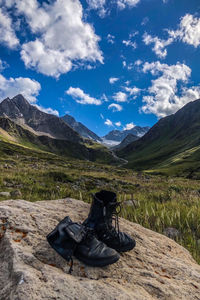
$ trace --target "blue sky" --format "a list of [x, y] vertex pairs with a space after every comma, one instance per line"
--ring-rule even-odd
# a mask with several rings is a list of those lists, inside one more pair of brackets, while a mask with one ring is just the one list
[[0, 0], [0, 100], [21, 93], [32, 103], [45, 111], [62, 116], [67, 112], [100, 136], [113, 129], [119, 129], [130, 128], [135, 125], [146, 126], [153, 126], [159, 118], [166, 116], [175, 112], [188, 102], [200, 98], [199, 72], [200, 66], [200, 0], [81, 0], [57, 0], [51, 1], [23, 0]]

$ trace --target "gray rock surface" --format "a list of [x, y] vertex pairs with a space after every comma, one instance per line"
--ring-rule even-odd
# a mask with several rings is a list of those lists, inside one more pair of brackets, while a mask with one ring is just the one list
[[75, 221], [83, 221], [89, 212], [89, 205], [84, 202], [67, 198], [60, 200], [42, 201], [34, 203], [22, 200], [8, 200], [0, 202], [0, 225], [0, 240], [0, 300], [7, 300], [85, 300], [89, 299], [94, 300], [152, 300], [156, 299], [169, 300], [200, 300], [200, 267], [193, 259], [187, 250], [165, 236], [144, 228], [137, 224], [120, 219], [120, 228], [128, 233], [135, 239], [137, 244], [135, 249], [122, 255], [119, 261], [113, 265], [102, 268], [88, 267], [74, 258], [74, 270], [72, 275], [68, 275], [69, 264], [49, 246], [46, 240], [46, 236], [57, 224], [62, 218], [68, 215]]

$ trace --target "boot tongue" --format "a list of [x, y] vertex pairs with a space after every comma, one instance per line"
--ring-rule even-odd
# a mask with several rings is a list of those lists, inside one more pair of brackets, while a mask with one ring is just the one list
[[112, 216], [116, 214], [116, 209], [119, 204], [117, 203], [119, 202], [111, 202], [105, 207], [104, 205], [104, 208], [103, 213], [105, 218], [108, 225], [109, 226], [111, 227], [112, 225]]

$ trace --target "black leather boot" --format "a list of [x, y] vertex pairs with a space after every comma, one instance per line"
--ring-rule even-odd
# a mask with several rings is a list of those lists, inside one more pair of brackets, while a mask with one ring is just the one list
[[119, 260], [120, 256], [114, 249], [110, 248], [105, 244], [97, 239], [94, 234], [94, 230], [93, 230], [89, 228], [85, 227], [86, 233], [81, 243], [78, 244], [75, 250], [74, 254], [76, 258], [88, 265], [96, 267], [101, 267], [106, 266], [110, 264], [112, 264]]
[[[114, 249], [120, 252], [125, 252], [130, 250], [134, 248], [136, 244], [135, 240], [133, 240], [130, 236], [123, 232], [119, 232], [118, 214], [117, 209], [120, 205], [116, 198], [116, 194], [112, 192], [103, 190], [94, 195], [94, 196], [90, 211], [88, 218], [82, 223], [88, 227], [89, 227], [94, 229], [96, 234], [97, 238], [104, 243], [109, 247]], [[113, 216], [115, 216], [115, 228], [112, 224]]]
[[[47, 240], [54, 250], [64, 258], [68, 261], [72, 261], [73, 266], [72, 254], [73, 255], [85, 263], [92, 266], [105, 266], [113, 263], [117, 261], [120, 257], [118, 253], [114, 250], [108, 247], [103, 243], [97, 240], [94, 234], [94, 231], [80, 224], [72, 222], [72, 221], [69, 217], [65, 217], [56, 227], [52, 232], [47, 235]], [[72, 270], [72, 265], [69, 272], [70, 274]]]

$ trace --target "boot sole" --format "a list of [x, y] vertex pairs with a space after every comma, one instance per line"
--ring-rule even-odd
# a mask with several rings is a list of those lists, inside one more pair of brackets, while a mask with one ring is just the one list
[[114, 263], [118, 261], [120, 257], [119, 255], [117, 256], [112, 257], [108, 259], [106, 259], [91, 261], [90, 259], [83, 257], [79, 254], [78, 255], [76, 252], [75, 257], [87, 265], [95, 267], [103, 267]]

